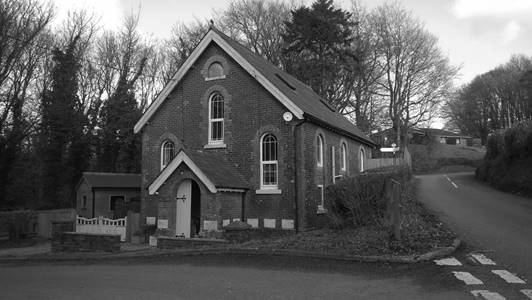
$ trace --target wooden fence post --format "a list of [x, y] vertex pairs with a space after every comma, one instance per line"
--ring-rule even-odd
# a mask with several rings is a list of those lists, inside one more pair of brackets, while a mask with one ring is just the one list
[[389, 179], [386, 183], [386, 187], [387, 205], [388, 216], [390, 225], [390, 230], [391, 234], [396, 241], [401, 239], [400, 213], [401, 186], [399, 182], [393, 179]]

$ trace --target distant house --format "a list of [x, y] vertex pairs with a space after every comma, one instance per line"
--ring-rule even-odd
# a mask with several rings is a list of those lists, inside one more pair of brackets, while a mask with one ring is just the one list
[[429, 140], [433, 140], [442, 144], [457, 145], [471, 145], [473, 140], [471, 136], [464, 135], [457, 133], [441, 129], [427, 128], [412, 129], [412, 142], [419, 141]]
[[136, 212], [140, 212], [141, 174], [110, 173], [90, 172], [84, 172], [76, 188], [76, 208], [78, 215], [87, 218], [91, 218], [101, 216], [114, 219], [126, 216], [128, 210], [132, 210]]
[[317, 226], [325, 221], [324, 188], [339, 178], [360, 172], [376, 144], [359, 129], [339, 113], [309, 87], [214, 28], [211, 28], [172, 79], [150, 106], [135, 126], [135, 132], [142, 134], [142, 215], [148, 223], [156, 222], [159, 229], [166, 231], [169, 236], [189, 237], [199, 235], [203, 232], [220, 230], [232, 221], [243, 220], [253, 227], [292, 230]]
[[[432, 141], [443, 144], [456, 145], [467, 145], [471, 146], [473, 142], [473, 138], [469, 136], [441, 129], [429, 128], [413, 128], [408, 130], [408, 140], [409, 144], [427, 144]], [[370, 135], [372, 139], [381, 146], [388, 147], [396, 141], [396, 132], [391, 128]]]

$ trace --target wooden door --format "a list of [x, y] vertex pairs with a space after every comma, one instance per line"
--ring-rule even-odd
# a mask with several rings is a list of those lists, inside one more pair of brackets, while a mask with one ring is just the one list
[[191, 180], [186, 180], [181, 182], [178, 188], [176, 200], [176, 236], [182, 236], [180, 237], [190, 238], [190, 232], [191, 210]]

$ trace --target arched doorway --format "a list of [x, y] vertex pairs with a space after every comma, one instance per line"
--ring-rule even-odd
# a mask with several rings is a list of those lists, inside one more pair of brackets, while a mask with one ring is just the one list
[[176, 236], [189, 238], [198, 234], [200, 228], [201, 206], [201, 193], [198, 185], [194, 180], [186, 179], [181, 182], [177, 190], [176, 201]]

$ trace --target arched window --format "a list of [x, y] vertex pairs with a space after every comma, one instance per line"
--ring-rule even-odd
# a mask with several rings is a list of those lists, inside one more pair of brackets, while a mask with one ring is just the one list
[[208, 69], [208, 78], [219, 78], [224, 76], [224, 72], [223, 67], [219, 62], [215, 62], [211, 64]]
[[364, 170], [364, 164], [365, 156], [364, 149], [362, 148], [360, 148], [359, 157], [359, 163], [360, 169], [359, 167], [360, 172], [363, 172]]
[[175, 147], [173, 142], [168, 140], [164, 142], [163, 143], [161, 147], [161, 170], [165, 168], [170, 162], [174, 156], [175, 154]]
[[316, 145], [316, 160], [318, 168], [323, 166], [323, 150], [324, 146], [323, 143], [323, 139], [321, 135], [319, 135], [317, 136]]
[[261, 166], [261, 188], [277, 188], [278, 182], [278, 156], [277, 145], [278, 145], [276, 137], [272, 133], [268, 133], [263, 135], [260, 142], [261, 146], [260, 150]]
[[209, 144], [223, 144], [224, 132], [224, 98], [220, 93], [216, 92], [210, 96], [209, 103]]
[[345, 142], [344, 141], [341, 145], [341, 169], [342, 171], [346, 171], [347, 169], [347, 146]]

